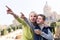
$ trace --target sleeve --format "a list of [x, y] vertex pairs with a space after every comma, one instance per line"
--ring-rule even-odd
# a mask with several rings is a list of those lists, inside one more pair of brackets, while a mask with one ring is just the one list
[[29, 24], [29, 20], [26, 18], [23, 20], [28, 24]]
[[27, 26], [27, 24], [23, 19], [18, 17], [16, 14], [12, 13], [12, 14], [16, 20], [20, 23], [21, 23], [25, 26]]
[[53, 40], [54, 39], [53, 35], [49, 29], [48, 30], [48, 34], [47, 34], [43, 32], [42, 31], [41, 36], [49, 40]]
[[34, 23], [32, 23], [26, 18], [23, 20], [28, 24], [30, 28], [32, 28], [33, 31], [35, 26], [32, 24]]
[[27, 26], [27, 23], [21, 18], [17, 17], [16, 20], [21, 23], [25, 26]]

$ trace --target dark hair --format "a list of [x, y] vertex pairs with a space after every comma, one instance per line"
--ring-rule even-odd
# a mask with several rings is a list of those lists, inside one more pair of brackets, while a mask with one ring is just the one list
[[46, 15], [40, 14], [37, 15], [43, 17], [44, 22], [46, 18], [45, 16]]

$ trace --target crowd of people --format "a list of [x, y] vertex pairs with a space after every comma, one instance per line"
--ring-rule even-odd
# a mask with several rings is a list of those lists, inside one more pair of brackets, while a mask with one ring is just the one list
[[21, 13], [21, 17], [20, 17], [13, 12], [12, 9], [11, 9], [7, 6], [6, 5], [7, 9], [7, 14], [11, 14], [17, 21], [23, 25], [22, 27], [23, 31], [22, 40], [53, 40], [54, 39], [53, 34], [51, 31], [51, 28], [47, 25], [45, 23], [46, 18], [45, 15], [41, 14], [37, 14], [36, 12], [32, 11], [31, 11], [29, 15], [29, 19], [28, 20], [22, 12]]

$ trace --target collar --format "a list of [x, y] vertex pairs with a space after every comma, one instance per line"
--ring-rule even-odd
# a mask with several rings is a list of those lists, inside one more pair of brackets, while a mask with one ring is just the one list
[[41, 29], [42, 30], [45, 26], [45, 24], [40, 24], [39, 26]]

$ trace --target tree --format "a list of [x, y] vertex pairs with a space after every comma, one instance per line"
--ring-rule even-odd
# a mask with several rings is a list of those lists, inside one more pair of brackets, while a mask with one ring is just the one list
[[50, 25], [52, 29], [53, 34], [55, 34], [55, 32], [56, 22], [52, 22]]

